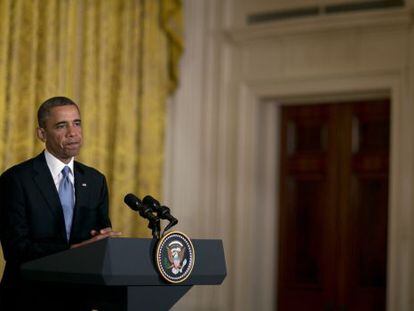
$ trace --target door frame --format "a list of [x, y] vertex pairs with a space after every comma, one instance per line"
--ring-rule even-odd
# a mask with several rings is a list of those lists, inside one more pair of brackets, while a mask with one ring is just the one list
[[[237, 235], [247, 232], [251, 238], [237, 243], [236, 248], [241, 255], [253, 250], [257, 254], [262, 254], [256, 267], [272, 267], [270, 268], [258, 268], [254, 271], [248, 271], [237, 277], [238, 284], [244, 284], [236, 294], [236, 301], [251, 287], [251, 283], [260, 279], [264, 290], [260, 296], [261, 302], [255, 300], [253, 305], [276, 305], [278, 256], [277, 251], [278, 234], [279, 176], [279, 150], [280, 106], [289, 104], [363, 100], [367, 99], [390, 98], [390, 138], [389, 205], [388, 230], [387, 276], [387, 310], [399, 310], [410, 304], [411, 266], [409, 262], [413, 262], [413, 248], [409, 238], [414, 232], [410, 229], [412, 196], [410, 186], [414, 184], [413, 173], [398, 164], [407, 162], [407, 167], [412, 167], [413, 161], [411, 151], [405, 142], [414, 131], [414, 124], [403, 117], [410, 104], [406, 96], [402, 101], [403, 87], [403, 76], [397, 73], [385, 73], [373, 75], [330, 76], [321, 78], [282, 80], [268, 80], [261, 82], [240, 82], [237, 88], [238, 108], [237, 131], [238, 135], [237, 150], [237, 162], [236, 203], [240, 210], [235, 214], [235, 222], [239, 223]], [[243, 269], [244, 262], [238, 261], [234, 270]], [[260, 214], [255, 210], [250, 206], [260, 206]]]

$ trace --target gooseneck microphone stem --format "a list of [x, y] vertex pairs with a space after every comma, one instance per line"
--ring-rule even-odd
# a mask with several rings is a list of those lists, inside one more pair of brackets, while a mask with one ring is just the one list
[[152, 211], [156, 212], [157, 217], [160, 219], [164, 219], [169, 221], [169, 224], [165, 227], [163, 232], [162, 235], [167, 231], [178, 223], [178, 220], [171, 215], [170, 210], [167, 206], [161, 206], [161, 204], [155, 199], [152, 196], [148, 195], [143, 198], [142, 203], [146, 206], [150, 207]]
[[178, 220], [174, 218], [174, 220], [169, 220], [169, 224], [164, 228], [163, 234], [178, 223]]
[[156, 219], [155, 221], [149, 221], [148, 228], [151, 229], [152, 233], [152, 237], [155, 239], [159, 239], [161, 234], [161, 232], [160, 219]]

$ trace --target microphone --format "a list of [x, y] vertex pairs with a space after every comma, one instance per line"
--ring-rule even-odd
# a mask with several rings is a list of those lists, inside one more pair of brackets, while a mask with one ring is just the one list
[[159, 218], [168, 220], [170, 222], [164, 230], [165, 231], [166, 231], [170, 228], [178, 223], [178, 220], [170, 214], [170, 209], [166, 206], [161, 206], [159, 202], [151, 196], [147, 195], [148, 196], [145, 196], [142, 202], [145, 206], [146, 205], [151, 208], [152, 211], [156, 212]]
[[124, 198], [124, 202], [133, 210], [139, 212], [140, 216], [151, 221], [151, 222], [155, 222], [159, 219], [158, 218], [152, 214], [152, 210], [151, 207], [147, 206], [141, 202], [141, 200], [133, 194], [129, 192]]

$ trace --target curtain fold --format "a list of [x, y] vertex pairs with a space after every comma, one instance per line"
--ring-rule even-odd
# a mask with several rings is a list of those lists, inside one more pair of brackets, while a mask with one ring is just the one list
[[84, 136], [85, 140], [79, 160], [102, 171], [107, 177], [110, 194], [111, 216], [114, 228], [123, 231], [126, 236], [150, 236], [146, 225], [122, 203], [124, 195], [129, 192], [142, 196], [149, 194], [160, 198], [163, 160], [165, 109], [166, 98], [177, 86], [178, 64], [182, 49], [182, 1], [148, 0], [0, 0], [0, 171], [41, 152], [42, 146], [35, 136], [36, 112], [39, 104], [49, 97], [60, 95], [74, 99], [81, 107]]

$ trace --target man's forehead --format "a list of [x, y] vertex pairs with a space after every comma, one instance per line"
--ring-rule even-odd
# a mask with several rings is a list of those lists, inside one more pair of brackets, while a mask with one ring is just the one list
[[77, 107], [78, 106], [71, 105], [67, 105], [65, 106], [59, 106], [51, 108], [48, 115], [49, 118], [68, 119], [80, 119], [80, 113]]

